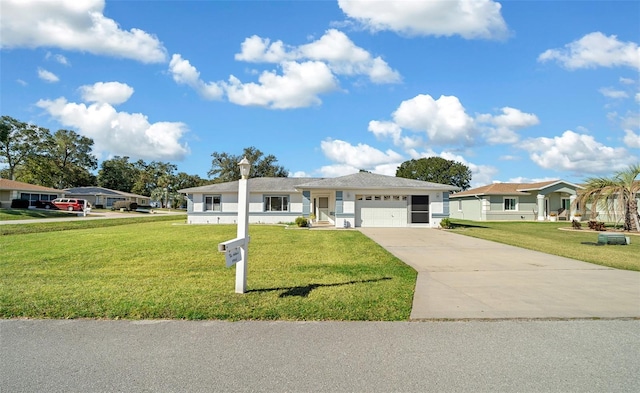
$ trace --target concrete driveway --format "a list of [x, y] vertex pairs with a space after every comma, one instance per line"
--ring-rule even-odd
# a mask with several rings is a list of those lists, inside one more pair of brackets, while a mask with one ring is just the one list
[[619, 270], [465, 236], [442, 230], [423, 228], [361, 228], [360, 231], [416, 270], [418, 274], [411, 316], [412, 320], [459, 319], [562, 318], [640, 318], [640, 272]]

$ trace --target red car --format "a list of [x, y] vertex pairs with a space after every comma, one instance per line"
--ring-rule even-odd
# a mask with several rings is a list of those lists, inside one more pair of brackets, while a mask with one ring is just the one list
[[90, 203], [83, 199], [63, 198], [59, 198], [52, 201], [52, 202], [58, 209], [72, 211], [82, 211], [86, 209], [86, 208], [90, 208]]

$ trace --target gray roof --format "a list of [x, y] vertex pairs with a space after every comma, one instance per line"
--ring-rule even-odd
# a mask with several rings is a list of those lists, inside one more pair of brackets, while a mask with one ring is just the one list
[[[251, 178], [248, 183], [250, 192], [299, 192], [304, 189], [384, 189], [405, 189], [428, 190], [456, 191], [460, 189], [454, 186], [389, 176], [374, 174], [366, 172], [359, 172], [354, 174], [335, 178]], [[186, 194], [199, 193], [221, 193], [238, 191], [238, 181], [234, 181], [178, 190]]]
[[73, 188], [69, 188], [64, 190], [66, 195], [70, 196], [75, 195], [107, 195], [131, 197], [142, 198], [149, 198], [144, 196], [106, 188], [104, 187], [75, 187]]
[[460, 189], [454, 186], [416, 180], [370, 173], [368, 172], [359, 172], [354, 174], [340, 177], [323, 179], [312, 182], [301, 184], [297, 187], [307, 189], [401, 189], [439, 190], [455, 191]]
[[[298, 192], [297, 187], [300, 184], [319, 179], [315, 178], [276, 177], [259, 177], [257, 178], [251, 178], [248, 182], [249, 192]], [[199, 193], [215, 193], [238, 192], [238, 181], [231, 182], [219, 183], [197, 187], [182, 189], [178, 191], [186, 194]]]

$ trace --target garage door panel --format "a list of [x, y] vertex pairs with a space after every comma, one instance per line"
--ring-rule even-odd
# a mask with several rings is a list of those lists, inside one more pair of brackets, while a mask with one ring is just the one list
[[401, 227], [407, 225], [407, 208], [406, 201], [357, 201], [356, 206], [356, 226], [367, 227]]

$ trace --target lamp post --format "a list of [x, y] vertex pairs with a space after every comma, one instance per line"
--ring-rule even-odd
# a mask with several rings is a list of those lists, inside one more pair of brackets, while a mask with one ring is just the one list
[[236, 293], [245, 293], [246, 289], [246, 280], [248, 261], [248, 222], [249, 224], [248, 215], [249, 206], [248, 193], [248, 180], [251, 168], [251, 164], [245, 156], [238, 164], [240, 168], [241, 176], [238, 189], [238, 214], [237, 237], [245, 240], [240, 248], [241, 256], [240, 260], [236, 265]]

